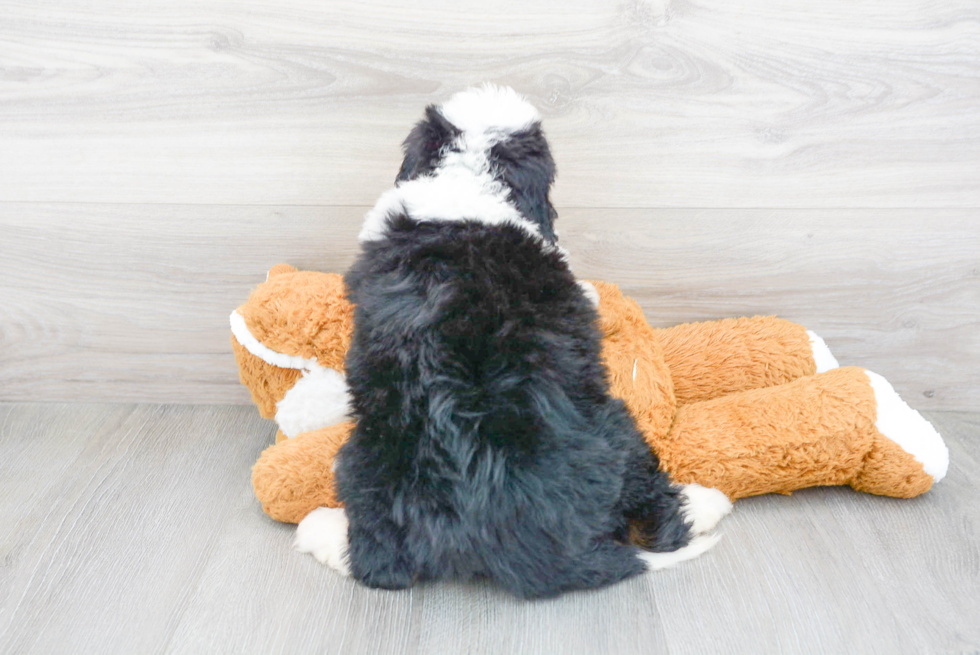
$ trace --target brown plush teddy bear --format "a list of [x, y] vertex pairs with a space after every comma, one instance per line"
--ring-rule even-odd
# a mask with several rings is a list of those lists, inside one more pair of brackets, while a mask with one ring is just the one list
[[[772, 317], [741, 318], [652, 329], [636, 303], [611, 284], [596, 282], [604, 358], [613, 393], [625, 401], [646, 438], [675, 482], [717, 488], [733, 499], [772, 492], [785, 493], [816, 485], [848, 485], [859, 491], [908, 499], [926, 491], [946, 474], [949, 454], [939, 434], [923, 417], [906, 405], [883, 377], [857, 367], [840, 368], [822, 341], [802, 326]], [[346, 299], [341, 275], [299, 271], [280, 264], [231, 317], [232, 342], [241, 375], [263, 417], [275, 419], [279, 427], [276, 443], [265, 450], [253, 468], [253, 486], [266, 514], [279, 521], [298, 523], [316, 507], [338, 507], [332, 481], [332, 460], [352, 429], [347, 413], [344, 360], [352, 333], [353, 307]]]

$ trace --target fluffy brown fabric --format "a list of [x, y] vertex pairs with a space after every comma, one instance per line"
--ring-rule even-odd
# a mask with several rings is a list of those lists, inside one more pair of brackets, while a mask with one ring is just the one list
[[279, 265], [270, 270], [268, 280], [255, 289], [246, 303], [238, 309], [252, 335], [272, 351], [307, 358], [316, 358], [319, 365], [343, 371], [346, 353], [349, 347], [353, 329], [353, 306], [346, 299], [342, 276], [306, 271], [299, 271], [286, 265]]
[[662, 344], [664, 356], [673, 377], [677, 404], [682, 405], [742, 391], [779, 385], [816, 373], [808, 334], [803, 326], [771, 316], [750, 318], [734, 318], [708, 322], [690, 323], [655, 331]]
[[[653, 330], [637, 304], [612, 284], [596, 282], [605, 362], [614, 394], [624, 399], [665, 468], [676, 481], [719, 488], [733, 499], [764, 493], [785, 493], [816, 485], [849, 485], [859, 491], [906, 498], [928, 491], [933, 480], [911, 456], [876, 430], [874, 393], [862, 368], [844, 368], [817, 375], [805, 328], [773, 317], [732, 319]], [[341, 276], [297, 271], [280, 265], [239, 310], [253, 334], [266, 346], [281, 353], [317, 358], [320, 364], [342, 370], [352, 326], [352, 306], [344, 299]], [[265, 450], [253, 468], [253, 487], [266, 513], [277, 520], [296, 523], [317, 506], [337, 506], [332, 484], [332, 459], [352, 428], [348, 422], [278, 440]], [[268, 365], [235, 344], [242, 382], [248, 386], [263, 416], [275, 416], [275, 406], [301, 373]]]
[[641, 432], [645, 434], [666, 434], [673, 420], [675, 409], [675, 392], [670, 370], [665, 362], [663, 350], [654, 330], [649, 326], [638, 304], [621, 293], [615, 284], [593, 282], [600, 296], [599, 311], [601, 332], [603, 336], [602, 355], [609, 377], [612, 394], [624, 400], [634, 417]]
[[252, 476], [253, 486], [265, 512], [273, 519], [284, 522], [297, 523], [311, 511], [320, 506], [335, 507], [339, 505], [333, 483], [332, 466], [334, 458], [353, 428], [353, 423], [346, 422], [305, 433], [293, 439], [286, 439], [266, 449], [253, 467]]
[[787, 493], [810, 486], [849, 485], [860, 491], [906, 498], [928, 491], [933, 480], [913, 458], [875, 429], [876, 405], [873, 390], [863, 369], [849, 366], [776, 386], [746, 391], [681, 406], [669, 434], [650, 440], [671, 476], [680, 483], [694, 482], [719, 489], [733, 499], [770, 492]]
[[[267, 281], [254, 290], [245, 304], [238, 308], [251, 334], [268, 348], [277, 352], [308, 359], [315, 358], [320, 365], [343, 371], [345, 355], [349, 346], [353, 328], [353, 306], [347, 301], [341, 276], [298, 270], [281, 263], [270, 270]], [[239, 368], [240, 381], [250, 390], [253, 400], [264, 418], [274, 418], [277, 404], [302, 375], [300, 370], [283, 368], [271, 365], [252, 354], [232, 336], [232, 346]]]
[[934, 479], [925, 472], [920, 464], [897, 444], [876, 430], [870, 452], [866, 454], [863, 468], [848, 484], [857, 491], [899, 498], [912, 498], [930, 490]]
[[239, 367], [239, 381], [249, 389], [253, 401], [258, 408], [261, 416], [268, 419], [274, 418], [276, 411], [276, 405], [295, 384], [302, 374], [301, 370], [283, 368], [271, 365], [252, 354], [232, 336], [231, 342], [236, 361]]

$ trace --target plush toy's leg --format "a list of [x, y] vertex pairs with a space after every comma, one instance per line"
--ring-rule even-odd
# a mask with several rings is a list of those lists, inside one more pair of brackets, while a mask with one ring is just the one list
[[838, 368], [839, 364], [827, 345], [821, 337], [811, 330], [807, 330], [807, 334], [809, 338], [813, 357], [816, 368], [816, 373], [821, 373]]
[[686, 324], [655, 331], [663, 346], [664, 359], [671, 372], [678, 405], [707, 400], [736, 392], [776, 386], [838, 366], [822, 339], [800, 325], [770, 316], [765, 317], [742, 318]]
[[348, 438], [353, 428], [353, 422], [346, 422], [303, 434], [270, 447], [263, 452], [252, 469], [253, 488], [266, 513], [275, 520], [296, 524], [318, 507], [339, 507], [334, 486], [333, 461], [339, 449]]
[[676, 481], [718, 488], [733, 499], [770, 492], [785, 493], [812, 486], [849, 484], [857, 490], [895, 497], [910, 497], [923, 493], [944, 475], [948, 454], [937, 432], [919, 415], [901, 402], [886, 382], [860, 368], [848, 367], [802, 378], [780, 386], [752, 390], [680, 407], [669, 435], [653, 444], [664, 467]]
[[[860, 473], [850, 483], [854, 489], [882, 495], [896, 495], [890, 492], [904, 471], [915, 468], [915, 463], [920, 463], [925, 474], [932, 478], [932, 483], [938, 482], [945, 477], [948, 467], [948, 451], [941, 436], [928, 421], [904, 402], [886, 379], [870, 371], [865, 371], [873, 388], [877, 407], [875, 440]], [[909, 480], [904, 486], [903, 497], [913, 497], [916, 488], [913, 480]]]

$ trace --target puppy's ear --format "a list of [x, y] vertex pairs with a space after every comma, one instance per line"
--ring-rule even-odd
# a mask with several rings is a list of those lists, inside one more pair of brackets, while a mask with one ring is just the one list
[[460, 131], [441, 115], [433, 104], [425, 109], [425, 118], [414, 127], [402, 145], [405, 153], [401, 168], [396, 178], [396, 183], [429, 174], [438, 166], [443, 154], [443, 148], [459, 136]]
[[490, 157], [495, 169], [495, 174], [509, 188], [512, 200], [520, 213], [540, 227], [543, 236], [550, 241], [555, 242], [554, 222], [558, 215], [551, 203], [549, 193], [557, 170], [539, 122], [528, 128], [512, 134], [492, 147]]

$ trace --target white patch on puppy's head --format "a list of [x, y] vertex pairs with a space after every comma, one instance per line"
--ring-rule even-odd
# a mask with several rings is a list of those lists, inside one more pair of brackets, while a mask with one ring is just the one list
[[[536, 109], [514, 90], [486, 84], [456, 94], [441, 107], [427, 107], [424, 119], [416, 125], [405, 142], [405, 157], [394, 188], [384, 193], [367, 215], [358, 239], [362, 242], [383, 239], [390, 219], [402, 215], [417, 221], [475, 221], [490, 225], [510, 224], [519, 227], [551, 249], [555, 247], [552, 226], [554, 211], [546, 197], [555, 170], [539, 124], [540, 116]], [[517, 139], [511, 151], [507, 147], [513, 139]], [[496, 153], [495, 148], [499, 143], [504, 151]]]
[[510, 134], [526, 129], [541, 120], [538, 110], [516, 91], [508, 87], [499, 87], [490, 83], [475, 87], [457, 93], [439, 108], [441, 114], [462, 132], [474, 135], [496, 132]]

